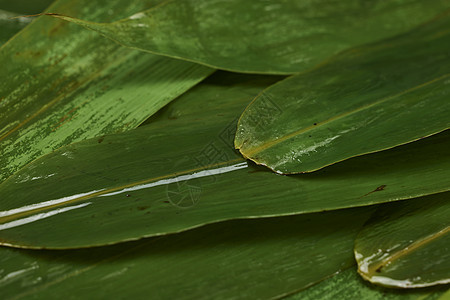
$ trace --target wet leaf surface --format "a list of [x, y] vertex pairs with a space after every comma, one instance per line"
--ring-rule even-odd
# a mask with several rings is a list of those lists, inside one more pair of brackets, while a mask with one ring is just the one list
[[[66, 22], [41, 17], [0, 48], [0, 77], [5, 80], [0, 81], [0, 182], [32, 160], [53, 150], [69, 143], [109, 133], [121, 132], [136, 127], [152, 114], [179, 95], [193, 86], [213, 72], [213, 70], [196, 64], [166, 58], [124, 48], [93, 33]], [[59, 0], [50, 8], [70, 14], [107, 21], [156, 5], [160, 1], [89, 1]]]
[[264, 91], [249, 105], [240, 118], [235, 142], [236, 146], [244, 156], [277, 172], [282, 174], [310, 172], [349, 158], [386, 149], [417, 140], [449, 128], [450, 102], [450, 63], [448, 52], [450, 45], [450, 13], [448, 12], [440, 17], [413, 30], [409, 33], [377, 43], [353, 49], [335, 57], [325, 64], [310, 72], [289, 77]]
[[368, 156], [356, 158], [314, 173], [291, 176], [278, 175], [265, 168], [247, 162], [232, 147], [237, 117], [252, 97], [280, 78], [238, 75], [229, 73], [218, 73], [211, 78], [193, 89], [155, 115], [146, 126], [121, 134], [100, 137], [64, 147], [32, 163], [0, 185], [0, 240], [4, 244], [26, 247], [68, 248], [116, 243], [121, 241], [176, 232], [210, 223], [229, 219], [263, 217], [315, 212], [407, 199], [449, 190], [450, 160], [448, 156], [450, 131], [418, 142]]
[[[286, 113], [299, 123], [312, 121], [311, 147], [300, 149], [312, 154], [329, 143], [338, 146], [330, 163], [328, 153], [319, 153], [319, 168], [360, 154], [384, 149], [428, 136], [448, 128], [448, 57], [448, 12], [401, 38], [366, 44], [403, 33], [450, 7], [448, 0], [349, 1], [317, 0], [307, 2], [284, 0], [276, 3], [229, 0], [193, 1], [57, 0], [50, 10], [80, 19], [58, 16], [102, 32], [123, 44], [163, 56], [128, 49], [76, 25], [41, 17], [22, 30], [30, 19], [9, 19], [9, 15], [41, 13], [48, 0], [0, 2], [0, 51], [0, 193], [0, 244], [17, 247], [44, 248], [39, 251], [0, 247], [0, 299], [123, 298], [202, 299], [258, 298], [321, 299], [448, 299], [448, 279], [448, 198], [450, 167], [450, 130], [386, 151], [347, 160], [310, 174], [282, 176], [246, 160], [233, 147], [238, 117], [252, 98], [271, 85], [289, 102], [301, 95], [314, 107], [303, 121], [295, 108], [278, 104], [267, 91], [257, 97], [258, 109], [249, 122], [259, 130], [272, 127], [264, 123]], [[301, 72], [306, 81], [287, 88], [283, 77], [232, 74], [220, 71], [171, 104], [159, 109], [213, 73], [215, 69], [190, 62], [243, 72], [288, 74]], [[310, 119], [332, 112], [336, 94], [353, 110], [323, 122]], [[358, 276], [354, 268], [353, 245], [359, 231], [356, 251], [360, 274], [374, 283], [395, 287], [441, 286], [399, 291], [372, 285]], [[376, 207], [353, 208], [394, 201], [398, 203], [384, 204], [361, 232], [362, 226]], [[63, 249], [115, 244], [119, 245], [72, 250]], [[331, 58], [337, 52], [366, 43]], [[314, 106], [322, 98], [326, 100], [320, 109]], [[368, 99], [376, 102], [357, 107]], [[351, 123], [359, 128], [346, 131]]]
[[381, 207], [377, 213], [365, 227], [359, 235], [355, 243], [355, 255], [358, 262], [360, 274], [367, 280], [373, 283], [390, 287], [424, 287], [439, 284], [450, 283], [450, 204], [449, 200], [450, 192], [397, 203], [386, 208]]
[[126, 19], [111, 23], [95, 23], [74, 18], [55, 9], [50, 13], [60, 13], [56, 17], [82, 25], [126, 46], [150, 52], [195, 62], [221, 69], [240, 72], [282, 74], [290, 74], [307, 70], [330, 56], [348, 48], [378, 40], [406, 31], [450, 7], [450, 3], [445, 0], [438, 0], [361, 1], [344, 1], [326, 0], [304, 1], [285, 0], [274, 3], [265, 1], [217, 0], [191, 0], [173, 1], [169, 0], [154, 8], [134, 14]]
[[366, 282], [357, 274], [356, 270], [352, 267], [317, 284], [305, 290], [282, 299], [291, 300], [313, 300], [320, 299], [325, 300], [348, 299], [381, 300], [446, 300], [450, 291], [448, 286], [443, 286], [421, 289], [390, 289], [378, 287], [370, 284]]
[[[255, 220], [239, 220], [217, 224], [175, 235], [132, 242], [106, 247], [67, 251], [29, 251], [0, 248], [0, 285], [3, 299], [54, 299], [63, 294], [75, 299], [88, 297], [98, 299], [111, 298], [147, 298], [150, 294], [152, 299], [228, 299], [233, 298], [250, 299], [268, 299], [304, 288], [354, 264], [352, 254], [353, 240], [372, 209], [362, 208], [328, 213]], [[334, 251], [329, 251], [332, 244]]]

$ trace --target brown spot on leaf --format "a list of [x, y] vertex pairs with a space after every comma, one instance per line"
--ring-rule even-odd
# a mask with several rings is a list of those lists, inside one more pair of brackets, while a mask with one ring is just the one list
[[[59, 33], [60, 33], [61, 29], [62, 29], [67, 25], [66, 22], [62, 21], [58, 21], [55, 26], [54, 26], [50, 29], [48, 34], [51, 36], [53, 36]], [[48, 15], [50, 15], [49, 13]]]
[[376, 192], [383, 191], [386, 187], [386, 185], [382, 185], [378, 187], [372, 191], [360, 197], [361, 198], [362, 198]]
[[374, 192], [381, 191], [385, 189], [386, 185], [382, 185], [378, 187], [372, 192]]

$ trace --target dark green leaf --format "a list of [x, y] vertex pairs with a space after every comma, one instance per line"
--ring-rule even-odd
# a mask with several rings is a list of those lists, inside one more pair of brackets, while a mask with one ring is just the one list
[[[283, 74], [290, 74], [306, 70], [319, 63], [328, 57], [347, 48], [382, 39], [408, 30], [450, 7], [450, 3], [446, 0], [348, 1], [326, 0], [300, 1], [293, 0], [263, 1], [220, 0], [169, 0], [149, 10], [135, 14], [126, 19], [111, 23], [95, 23], [61, 15], [53, 16], [82, 25], [126, 46], [154, 53], [196, 62], [221, 69], [241, 72]], [[55, 9], [51, 13], [65, 13]]]
[[450, 131], [419, 142], [369, 156], [356, 158], [312, 174], [282, 176], [245, 161], [232, 147], [236, 123], [236, 118], [255, 93], [279, 79], [219, 73], [212, 78], [196, 87], [166, 108], [148, 125], [126, 133], [97, 138], [64, 147], [30, 164], [0, 185], [0, 240], [5, 244], [27, 247], [64, 248], [107, 244], [137, 238], [177, 232], [209, 223], [238, 218], [249, 218], [315, 212], [406, 199], [449, 190], [450, 158], [447, 153], [450, 146]]
[[15, 34], [22, 29], [33, 20], [30, 18], [17, 18], [18, 14], [6, 11], [0, 8], [0, 46], [6, 42]]
[[354, 238], [372, 209], [352, 209], [328, 213], [255, 220], [241, 220], [212, 225], [180, 234], [99, 248], [70, 251], [29, 251], [0, 248], [0, 262], [1, 266], [0, 283], [3, 299], [50, 299], [59, 298], [63, 295], [76, 299], [234, 299], [267, 299], [286, 294], [308, 286], [354, 264], [352, 250]]
[[385, 41], [349, 50], [313, 71], [293, 76], [269, 88], [259, 95], [246, 109], [239, 122], [235, 144], [244, 156], [279, 173], [293, 173], [310, 172], [349, 158], [386, 149], [417, 140], [449, 128], [450, 124], [450, 61], [449, 57], [450, 41], [450, 12], [408, 33]]
[[355, 255], [359, 265], [359, 272], [366, 279], [373, 283], [391, 287], [424, 287], [439, 284], [450, 283], [450, 192], [397, 203], [386, 208], [382, 207], [360, 234], [355, 244]]
[[0, 0], [0, 46], [9, 40], [13, 36], [31, 22], [34, 18], [28, 17], [29, 18], [20, 17], [18, 16], [29, 14], [34, 14], [42, 12], [46, 8], [54, 1], [52, 0], [13, 0], [15, 1], [7, 0]]
[[[69, 23], [48, 18], [39, 18], [22, 31], [0, 49], [0, 106], [0, 182], [35, 158], [69, 143], [104, 134], [119, 132], [136, 127], [149, 116], [170, 101], [209, 75], [213, 70], [196, 64], [175, 60], [127, 49], [97, 35]], [[60, 0], [50, 8], [66, 13], [108, 21], [154, 5], [160, 1], [118, 0], [107, 1], [75, 0]]]
[[43, 12], [51, 3], [56, 2], [53, 0], [13, 0], [15, 1], [9, 0], [0, 0], [0, 9], [4, 10], [18, 14], [23, 15], [35, 14]]
[[345, 300], [352, 299], [375, 300], [445, 300], [450, 293], [449, 287], [436, 287], [424, 289], [416, 289], [412, 290], [404, 289], [388, 289], [375, 286], [363, 281], [353, 267], [343, 272], [323, 281], [312, 287], [282, 299], [289, 300], [337, 300], [341, 299]]

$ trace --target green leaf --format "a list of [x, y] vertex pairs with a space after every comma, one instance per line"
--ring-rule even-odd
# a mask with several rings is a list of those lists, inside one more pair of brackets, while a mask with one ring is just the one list
[[335, 57], [325, 64], [310, 72], [293, 76], [270, 87], [262, 93], [247, 107], [239, 122], [235, 145], [244, 156], [279, 173], [288, 174], [314, 171], [329, 165], [349, 158], [390, 148], [423, 138], [449, 128], [450, 102], [450, 63], [448, 51], [450, 47], [450, 12], [431, 22], [425, 24], [406, 34], [381, 42], [352, 49]]
[[0, 46], [6, 42], [14, 35], [22, 29], [32, 21], [32, 18], [18, 18], [19, 15], [15, 13], [7, 11], [1, 9], [3, 7], [0, 7], [0, 42]]
[[0, 0], [0, 9], [4, 10], [18, 14], [24, 15], [41, 13], [51, 4], [56, 1], [52, 0], [13, 0], [15, 1], [7, 0]]
[[[66, 144], [104, 134], [124, 131], [136, 127], [148, 117], [170, 101], [193, 86], [213, 72], [213, 70], [196, 64], [166, 58], [124, 48], [110, 41], [67, 22], [46, 18], [39, 18], [0, 48], [0, 75], [1, 79], [0, 86], [0, 182], [32, 160]], [[60, 0], [50, 8], [66, 13], [108, 21], [113, 17], [125, 16], [135, 11], [150, 7], [159, 1], [117, 0], [105, 2], [85, 0]], [[119, 12], [111, 16], [110, 11]]]
[[17, 0], [13, 1], [9, 0], [0, 0], [0, 46], [9, 40], [9, 39], [26, 26], [33, 20], [31, 17], [25, 18], [19, 15], [31, 14], [41, 12], [53, 2], [53, 0], [25, 0]]
[[387, 209], [382, 207], [369, 223], [363, 229], [355, 243], [355, 254], [359, 267], [359, 273], [367, 280], [373, 283], [391, 287], [424, 287], [439, 284], [450, 283], [450, 204], [449, 200], [450, 192], [397, 203]]
[[354, 264], [352, 251], [354, 238], [373, 209], [362, 208], [300, 216], [254, 220], [240, 220], [212, 225], [180, 234], [105, 247], [68, 251], [29, 251], [0, 248], [0, 261], [3, 271], [0, 275], [0, 284], [2, 291], [2, 299], [52, 299], [67, 295], [76, 299], [141, 299], [145, 298], [160, 299], [269, 299], [302, 289]]
[[78, 24], [95, 31], [123, 45], [154, 53], [196, 62], [221, 69], [241, 72], [283, 74], [290, 74], [306, 70], [319, 63], [328, 57], [350, 47], [382, 39], [408, 30], [450, 7], [450, 3], [446, 0], [352, 1], [321, 0], [307, 1], [282, 0], [275, 3], [264, 1], [220, 0], [194, 0], [172, 1], [168, 0], [155, 7], [133, 15], [126, 19], [110, 23], [96, 23], [82, 20], [68, 16], [58, 10], [52, 10], [53, 16]]
[[280, 78], [246, 76], [219, 72], [169, 105], [147, 125], [126, 133], [101, 137], [66, 146], [30, 164], [0, 185], [0, 241], [4, 244], [26, 247], [66, 248], [108, 244], [126, 240], [177, 232], [210, 223], [231, 219], [288, 215], [366, 205], [403, 199], [449, 190], [450, 162], [448, 151], [450, 144], [450, 131], [420, 141], [413, 145], [405, 145], [392, 150], [350, 160], [315, 173], [290, 176], [278, 175], [265, 168], [246, 162], [232, 147], [237, 117], [254, 94]]
[[368, 284], [361, 279], [354, 268], [350, 268], [305, 290], [282, 299], [289, 300], [315, 300], [319, 299], [323, 300], [352, 299], [377, 300], [441, 300], [448, 299], [443, 297], [450, 291], [448, 287], [436, 287], [424, 289], [391, 289], [383, 288]]

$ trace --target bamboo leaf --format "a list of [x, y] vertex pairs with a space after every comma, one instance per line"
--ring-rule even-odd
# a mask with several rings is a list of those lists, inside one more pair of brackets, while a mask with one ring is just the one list
[[408, 33], [382, 42], [368, 45], [347, 51], [312, 71], [290, 77], [270, 87], [258, 96], [246, 109], [240, 119], [236, 136], [235, 145], [244, 156], [279, 173], [288, 174], [292, 173], [311, 172], [332, 164], [349, 158], [386, 149], [417, 140], [444, 130], [450, 126], [450, 103], [449, 98], [450, 86], [448, 50], [450, 46], [450, 13], [448, 12], [440, 17], [415, 29]]
[[51, 4], [56, 1], [52, 0], [13, 0], [15, 1], [7, 0], [0, 0], [0, 9], [18, 14], [25, 15], [35, 14], [43, 11]]
[[28, 18], [17, 18], [19, 15], [15, 13], [7, 11], [1, 9], [3, 7], [0, 7], [0, 42], [0, 46], [9, 40], [12, 36], [18, 32], [31, 22], [32, 19]]
[[449, 131], [418, 142], [368, 156], [356, 158], [312, 174], [283, 176], [245, 161], [232, 147], [237, 117], [251, 98], [260, 90], [280, 79], [219, 73], [190, 91], [164, 109], [147, 125], [127, 133], [100, 137], [66, 146], [30, 164], [0, 185], [0, 241], [7, 245], [38, 248], [63, 248], [110, 244], [126, 240], [177, 232], [210, 223], [232, 219], [290, 215], [359, 206], [411, 198], [449, 190], [450, 160], [448, 153], [450, 145]]
[[450, 212], [449, 193], [435, 195], [398, 203], [388, 209], [382, 207], [360, 234], [355, 244], [355, 254], [359, 267], [359, 273], [367, 280], [373, 283], [391, 287], [424, 287], [433, 285], [450, 283]]
[[436, 287], [424, 289], [391, 289], [383, 288], [368, 284], [361, 279], [353, 267], [343, 272], [321, 282], [303, 291], [294, 294], [282, 299], [291, 300], [313, 300], [320, 299], [325, 300], [348, 299], [381, 300], [445, 300], [444, 296], [450, 292], [449, 287]]
[[[9, 39], [26, 26], [33, 20], [31, 17], [28, 18], [22, 17], [19, 16], [43, 11], [54, 1], [52, 0], [41, 0], [25, 1], [21, 0], [17, 1], [4, 0], [0, 0], [0, 46], [9, 40]], [[34, 9], [34, 12], [32, 9], [30, 12], [30, 8]]]
[[107, 298], [132, 299], [150, 298], [155, 299], [269, 299], [302, 289], [354, 264], [352, 251], [354, 238], [373, 209], [363, 208], [300, 216], [254, 220], [240, 220], [217, 224], [175, 235], [149, 239], [106, 247], [67, 251], [29, 251], [1, 248], [0, 260], [3, 272], [0, 277], [3, 299], [52, 299], [65, 294], [77, 299], [84, 298], [103, 299]]
[[344, 1], [326, 0], [304, 1], [285, 0], [274, 3], [263, 1], [220, 0], [168, 0], [153, 8], [133, 15], [126, 19], [110, 23], [95, 23], [70, 17], [57, 10], [52, 10], [52, 16], [78, 24], [95, 31], [123, 45], [154, 53], [196, 62], [224, 70], [255, 73], [290, 74], [309, 69], [330, 56], [350, 47], [382, 39], [408, 30], [450, 7], [449, 1], [443, 0], [408, 0], [371, 2], [363, 1]]
[[[0, 77], [4, 80], [0, 81], [0, 182], [32, 160], [66, 144], [104, 134], [124, 131], [136, 127], [148, 117], [170, 101], [212, 73], [212, 69], [186, 62], [175, 60], [127, 49], [71, 24], [47, 18], [39, 18], [0, 49]], [[112, 18], [110, 11], [120, 12], [113, 17], [125, 16], [136, 10], [144, 9], [155, 5], [158, 1], [132, 1], [116, 0], [107, 2], [91, 1], [60, 0], [51, 7], [61, 12], [108, 21]]]

